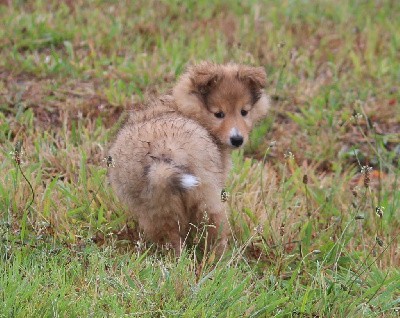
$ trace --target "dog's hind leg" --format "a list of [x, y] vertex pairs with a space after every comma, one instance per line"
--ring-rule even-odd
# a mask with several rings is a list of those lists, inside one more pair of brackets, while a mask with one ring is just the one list
[[221, 190], [211, 188], [207, 195], [205, 199], [205, 208], [202, 213], [207, 216], [207, 238], [208, 244], [214, 248], [218, 256], [221, 256], [227, 248], [228, 238], [230, 230], [229, 223], [225, 206], [223, 202], [221, 202], [220, 193]]
[[225, 209], [220, 209], [215, 213], [210, 213], [210, 226], [208, 230], [209, 241], [214, 247], [217, 255], [220, 256], [224, 253], [227, 247], [228, 242], [229, 228], [229, 224], [228, 219], [225, 212]]
[[166, 211], [165, 206], [162, 212], [154, 215], [150, 218], [146, 217], [142, 217], [139, 221], [140, 227], [143, 232], [146, 239], [151, 241], [155, 243], [160, 246], [169, 246], [173, 248], [177, 256], [181, 254], [185, 241], [186, 236], [188, 229], [188, 222], [183, 219], [174, 213], [172, 209], [170, 211]]

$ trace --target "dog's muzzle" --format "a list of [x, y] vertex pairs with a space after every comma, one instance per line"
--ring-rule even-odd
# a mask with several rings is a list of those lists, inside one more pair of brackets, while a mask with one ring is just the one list
[[236, 147], [240, 147], [243, 143], [243, 141], [244, 141], [242, 136], [238, 135], [236, 136], [234, 136], [230, 137], [230, 141], [232, 145], [232, 146]]

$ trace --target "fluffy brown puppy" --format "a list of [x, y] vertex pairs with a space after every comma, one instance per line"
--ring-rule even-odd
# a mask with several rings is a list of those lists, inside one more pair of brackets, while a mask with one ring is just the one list
[[228, 232], [228, 218], [221, 197], [221, 192], [230, 168], [230, 151], [244, 145], [254, 124], [266, 115], [269, 107], [269, 100], [263, 89], [266, 84], [266, 75], [264, 69], [235, 64], [220, 65], [204, 62], [191, 67], [181, 76], [173, 90], [172, 96], [168, 95], [154, 101], [144, 110], [133, 113], [128, 121], [118, 134], [109, 152], [115, 162], [115, 167], [110, 169], [109, 176], [111, 184], [120, 200], [125, 204], [130, 214], [138, 223], [146, 239], [159, 244], [170, 243], [179, 255], [192, 225], [196, 226], [208, 221], [207, 232], [211, 241], [219, 240], [218, 249], [219, 254], [226, 247]]

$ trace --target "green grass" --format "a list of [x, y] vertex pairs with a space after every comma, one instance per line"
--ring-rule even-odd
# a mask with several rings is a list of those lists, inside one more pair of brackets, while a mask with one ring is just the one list
[[[112, 244], [104, 248], [98, 248], [93, 245], [69, 247], [69, 249], [47, 245], [34, 249], [27, 247], [2, 248], [2, 270], [0, 278], [2, 289], [2, 303], [1, 312], [4, 317], [49, 317], [53, 316], [70, 317], [99, 317], [103, 316], [120, 317], [126, 314], [143, 317], [166, 316], [199, 317], [242, 317], [287, 316], [310, 315], [337, 316], [353, 314], [363, 316], [388, 312], [399, 303], [387, 300], [399, 287], [400, 271], [394, 271], [388, 275], [384, 274], [374, 266], [370, 271], [369, 276], [361, 293], [346, 290], [344, 283], [352, 281], [351, 272], [336, 273], [332, 270], [316, 265], [312, 267], [315, 277], [309, 277], [309, 283], [305, 285], [302, 273], [307, 265], [300, 263], [286, 279], [275, 276], [272, 271], [259, 271], [245, 262], [239, 251], [235, 251], [229, 261], [211, 265], [207, 262], [201, 264], [191, 255], [185, 254], [178, 260], [158, 255], [130, 252], [117, 253]], [[318, 255], [310, 255], [303, 260], [310, 263], [317, 259]], [[385, 279], [383, 292], [375, 293], [382, 288], [381, 283]]]
[[[213, 1], [86, 1], [22, 1], [0, 7], [0, 146], [0, 317], [314, 317], [398, 317], [400, 308], [399, 235], [400, 88], [399, 84], [400, 8], [398, 1]], [[264, 66], [269, 78], [267, 92], [276, 98], [269, 117], [253, 132], [247, 149], [232, 154], [234, 165], [226, 187], [230, 194], [227, 207], [231, 215], [232, 236], [229, 250], [221, 261], [217, 261], [212, 254], [203, 256], [195, 245], [177, 260], [170, 251], [157, 249], [143, 242], [107, 184], [106, 147], [121, 122], [120, 114], [153, 96], [167, 91], [189, 63], [203, 59], [224, 62], [232, 61]], [[20, 167], [15, 160], [14, 147], [19, 140], [23, 142]], [[371, 173], [361, 173], [362, 166], [372, 166]], [[380, 218], [375, 207], [385, 207]]]

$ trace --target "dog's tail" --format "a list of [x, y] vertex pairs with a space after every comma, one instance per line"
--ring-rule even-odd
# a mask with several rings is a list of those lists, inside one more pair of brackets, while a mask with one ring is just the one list
[[177, 166], [170, 162], [160, 160], [153, 162], [147, 170], [147, 176], [149, 187], [150, 192], [151, 190], [153, 197], [158, 195], [163, 196], [171, 194], [171, 192], [176, 192], [176, 190], [187, 191], [196, 187], [199, 185], [200, 181], [197, 177], [192, 174], [188, 173], [183, 167]]

